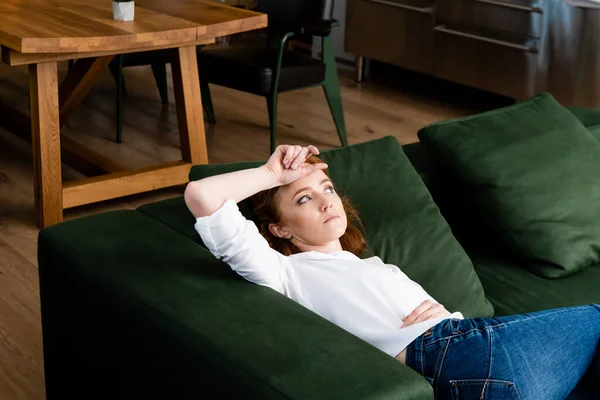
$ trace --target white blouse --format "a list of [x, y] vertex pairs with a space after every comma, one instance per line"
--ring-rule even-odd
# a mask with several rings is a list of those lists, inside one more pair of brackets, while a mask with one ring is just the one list
[[451, 316], [424, 321], [401, 329], [402, 319], [410, 313], [425, 300], [435, 301], [420, 285], [410, 279], [396, 266], [383, 263], [378, 256], [362, 259], [347, 251], [340, 251], [328, 254], [314, 251], [285, 256], [270, 247], [253, 222], [245, 219], [233, 200], [227, 200], [221, 208], [209, 216], [198, 218], [195, 227], [206, 246], [214, 256], [224, 261], [236, 272], [249, 281], [275, 290], [381, 350], [394, 357], [407, 347], [412, 341], [431, 327], [448, 318], [464, 319], [460, 312], [454, 312]]

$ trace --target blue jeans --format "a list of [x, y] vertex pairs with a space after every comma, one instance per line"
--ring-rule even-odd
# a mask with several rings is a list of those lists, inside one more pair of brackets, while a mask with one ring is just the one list
[[596, 368], [596, 380], [600, 383], [600, 304], [555, 309], [519, 315], [494, 318], [448, 319], [436, 325], [415, 340], [406, 349], [406, 364], [423, 376], [432, 384], [437, 399], [565, 399], [589, 368]]

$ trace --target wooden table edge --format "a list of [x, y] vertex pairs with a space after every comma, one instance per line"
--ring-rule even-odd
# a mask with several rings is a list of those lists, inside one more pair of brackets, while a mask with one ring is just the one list
[[33, 54], [21, 53], [5, 46], [1, 46], [2, 58], [2, 62], [10, 66], [17, 66], [41, 63], [44, 62], [56, 62], [83, 58], [100, 57], [110, 55], [126, 54], [147, 51], [170, 49], [176, 49], [185, 46], [192, 46], [212, 44], [216, 42], [214, 38], [204, 38], [197, 40], [183, 43], [171, 44], [160, 46], [145, 46], [133, 49], [114, 51], [115, 50], [92, 52], [62, 53], [44, 53]]
[[[57, 48], [56, 38], [30, 37], [20, 39], [20, 52], [24, 54], [65, 53], [72, 53], [75, 48], [80, 52], [103, 51], [125, 51], [136, 48], [142, 43], [147, 43], [176, 44], [181, 43], [182, 37], [187, 41], [192, 41], [197, 39], [197, 26], [180, 29], [170, 30], [153, 33], [157, 35], [150, 40], [144, 39], [143, 34], [138, 34], [132, 33], [115, 36], [105, 36], [89, 37], [91, 36], [61, 38], [61, 44]], [[101, 48], [90, 44], [90, 40], [107, 40], [116, 42], [111, 44], [103, 44]], [[63, 45], [64, 42], [68, 42], [68, 46]], [[119, 41], [115, 41], [118, 37]]]
[[[75, 37], [69, 38], [69, 46], [63, 49], [56, 48], [55, 38], [17, 38], [11, 35], [3, 40], [3, 35], [9, 35], [5, 32], [0, 32], [0, 46], [9, 50], [9, 54], [18, 54], [24, 57], [31, 57], [51, 55], [57, 61], [68, 59], [89, 57], [93, 54], [119, 54], [143, 51], [139, 48], [173, 48], [181, 45], [181, 38], [161, 37], [148, 42], [139, 41], [138, 34], [120, 35], [119, 38], [123, 40], [116, 45], [103, 46], [102, 50], [95, 50], [89, 47], [90, 37]], [[208, 40], [221, 36], [226, 36], [243, 32], [264, 28], [268, 26], [268, 15], [257, 13], [257, 15], [249, 16], [239, 20], [186, 28], [174, 31], [163, 32], [171, 35], [175, 32], [190, 37], [185, 43], [189, 43]], [[10, 65], [24, 65], [23, 61], [11, 64], [4, 62]], [[73, 54], [84, 54], [87, 56], [74, 57]], [[164, 42], [158, 45], [152, 45], [153, 42]], [[238, 25], [233, 29], [229, 28], [233, 24]], [[76, 52], [71, 49], [78, 48]], [[3, 50], [3, 61], [5, 56]], [[63, 54], [67, 58], [62, 58]]]

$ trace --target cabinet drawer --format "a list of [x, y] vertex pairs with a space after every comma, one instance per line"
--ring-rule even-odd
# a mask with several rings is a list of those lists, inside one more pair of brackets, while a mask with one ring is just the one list
[[436, 9], [437, 23], [454, 23], [473, 29], [484, 28], [504, 31], [534, 37], [542, 37], [543, 11], [542, 4], [535, 1], [485, 0], [439, 0]]
[[345, 45], [348, 52], [422, 72], [431, 74], [433, 61], [434, 13], [433, 0], [349, 0], [346, 12], [346, 20]]
[[536, 79], [539, 59], [538, 51], [539, 41], [535, 39], [493, 31], [482, 30], [470, 31], [461, 26], [445, 25], [435, 26], [435, 54], [434, 75], [449, 80], [518, 99], [528, 98], [537, 94], [538, 83]]

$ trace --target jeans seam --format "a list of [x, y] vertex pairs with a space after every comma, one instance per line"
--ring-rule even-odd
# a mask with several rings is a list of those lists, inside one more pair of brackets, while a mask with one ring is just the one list
[[494, 333], [492, 329], [488, 329], [489, 341], [489, 350], [490, 354], [488, 370], [488, 374], [487, 378], [490, 379], [492, 371], [493, 359], [493, 352], [494, 350], [493, 345]]
[[519, 390], [517, 386], [514, 382], [512, 382], [512, 386], [514, 389], [518, 399], [521, 400], [521, 398]]
[[421, 375], [425, 376], [424, 369], [424, 340], [421, 340], [420, 347], [420, 356], [419, 358]]
[[[452, 382], [456, 382], [461, 384], [462, 385], [478, 385], [481, 381], [485, 381], [486, 379], [476, 378], [469, 378], [465, 379], [454, 379], [449, 381]], [[491, 378], [487, 380], [491, 383], [501, 383], [510, 386], [512, 385], [516, 387], [516, 384], [512, 381], [503, 379], [499, 379]]]
[[450, 382], [454, 382], [459, 385], [479, 385], [481, 381], [484, 381], [484, 386], [488, 383], [501, 383], [513, 388], [518, 400], [522, 400], [519, 390], [514, 381], [505, 380], [501, 379], [482, 379], [475, 378], [471, 379], [458, 379], [450, 380]]
[[439, 377], [441, 373], [442, 367], [444, 363], [447, 352], [448, 349], [450, 344], [451, 338], [449, 338], [446, 343], [436, 362], [436, 366], [435, 366], [433, 379], [434, 381], [434, 390], [437, 394], [438, 389], [437, 388], [439, 380]]
[[485, 398], [485, 392], [489, 379], [491, 379], [491, 373], [493, 362], [493, 330], [489, 327], [485, 329], [487, 332], [489, 339], [489, 355], [488, 370], [487, 377], [484, 383], [480, 397], [480, 400], [484, 400]]

